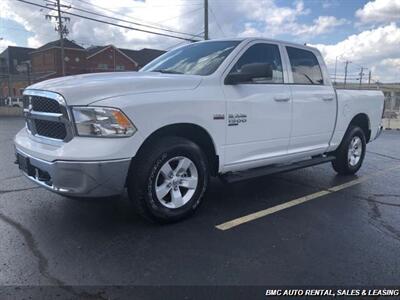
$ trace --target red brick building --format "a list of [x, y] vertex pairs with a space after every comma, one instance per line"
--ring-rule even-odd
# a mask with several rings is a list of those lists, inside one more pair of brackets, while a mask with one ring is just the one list
[[[72, 75], [84, 73], [104, 72], [125, 71], [136, 71], [152, 60], [165, 52], [160, 50], [144, 48], [140, 50], [121, 49], [112, 45], [102, 46], [93, 46], [85, 49], [72, 41], [64, 38], [64, 49], [65, 75]], [[61, 49], [59, 40], [45, 44], [45, 45], [31, 52], [32, 72], [35, 78], [42, 80], [62, 76], [61, 57]]]
[[[61, 52], [60, 41], [58, 40], [46, 44], [39, 48], [31, 52], [31, 56], [32, 72], [36, 78], [45, 79], [62, 76]], [[64, 39], [64, 53], [65, 71], [65, 75], [72, 75], [84, 73], [86, 72], [86, 58], [87, 54], [84, 48], [67, 39]]]
[[112, 45], [106, 46], [94, 46], [87, 49], [87, 72], [101, 72], [124, 71], [134, 71], [138, 70], [138, 63], [132, 58], [127, 55], [119, 49]]
[[[62, 76], [61, 52], [60, 41], [56, 40], [48, 43], [37, 49], [18, 47], [9, 47], [0, 54], [0, 97], [19, 97], [24, 88], [30, 84], [48, 79]], [[122, 71], [136, 71], [166, 51], [146, 48], [140, 50], [122, 49], [112, 45], [102, 46], [93, 46], [86, 49], [68, 39], [64, 39], [64, 55], [65, 75], [73, 75], [85, 73]]]

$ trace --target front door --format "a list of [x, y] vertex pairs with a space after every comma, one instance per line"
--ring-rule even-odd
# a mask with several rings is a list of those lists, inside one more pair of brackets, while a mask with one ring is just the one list
[[233, 85], [223, 85], [227, 103], [227, 115], [228, 121], [225, 157], [225, 170], [235, 170], [263, 165], [271, 158], [284, 156], [287, 152], [291, 126], [291, 96], [289, 87], [284, 84], [284, 74], [279, 46], [275, 44], [256, 42], [249, 45], [229, 72], [240, 73], [243, 66], [247, 64], [266, 63], [270, 65], [273, 73], [265, 77], [252, 79], [251, 81]]

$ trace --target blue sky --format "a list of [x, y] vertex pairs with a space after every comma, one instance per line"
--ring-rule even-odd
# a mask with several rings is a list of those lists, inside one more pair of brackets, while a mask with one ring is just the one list
[[[309, 13], [299, 16], [298, 20], [303, 23], [311, 23], [316, 18], [321, 15], [331, 15], [336, 17], [339, 19], [343, 18], [353, 23], [355, 20], [355, 14], [356, 10], [361, 8], [369, 1], [365, 0], [304, 0], [305, 8], [309, 9]], [[27, 31], [23, 25], [11, 19], [3, 17], [0, 13], [0, 37], [13, 41], [18, 45], [27, 46], [27, 39], [35, 34], [34, 33]], [[335, 43], [345, 38], [351, 34], [357, 33], [358, 29], [353, 26], [349, 26], [349, 23], [339, 27], [335, 34], [327, 34], [307, 39], [309, 43]], [[294, 1], [290, 0], [278, 0], [274, 2], [279, 6], [293, 6]], [[293, 36], [286, 34], [282, 34], [277, 37], [286, 40], [291, 40]], [[211, 3], [215, 2], [214, 6], [218, 9], [223, 2], [218, 3], [218, 0], [211, 2]], [[43, 4], [43, 1], [33, 0], [39, 4]], [[236, 26], [240, 27], [240, 22], [237, 22]], [[47, 24], [43, 24], [43, 26], [50, 26]], [[232, 0], [234, 2], [241, 0]]]
[[[349, 67], [355, 70], [362, 64], [374, 71], [375, 80], [400, 81], [400, 26], [400, 0], [209, 0], [210, 10], [210, 37], [215, 38], [245, 36], [260, 36], [316, 45], [321, 51], [331, 69], [336, 56], [341, 64], [346, 58], [355, 62]], [[84, 0], [61, 0], [63, 4], [71, 5], [70, 12], [89, 15], [76, 10], [80, 8], [113, 17], [120, 16], [129, 20], [190, 33], [200, 33], [203, 28], [202, 0]], [[0, 51], [9, 45], [37, 47], [57, 38], [57, 34], [54, 30], [54, 25], [43, 18], [48, 11], [13, 0], [0, 0]], [[72, 39], [83, 46], [111, 44], [121, 47], [136, 49], [147, 47], [166, 49], [183, 42], [178, 40], [126, 30], [81, 19], [77, 17], [71, 17], [71, 21], [68, 25], [70, 32], [68, 38]], [[31, 0], [32, 2], [43, 5], [45, 0]]]
[[[310, 9], [310, 14], [299, 16], [299, 21], [306, 23], [311, 23], [313, 19], [314, 19], [321, 15], [332, 15], [339, 19], [343, 18], [353, 23], [355, 22], [355, 12], [364, 6], [369, 1], [365, 0], [339, 0], [333, 1], [311, 0], [305, 0], [305, 7]], [[330, 44], [339, 42], [348, 36], [357, 32], [358, 30], [353, 26], [348, 26], [351, 23], [340, 26], [335, 32], [335, 34], [326, 34], [316, 37], [310, 38], [309, 43], [326, 43]], [[280, 0], [276, 2], [282, 6], [285, 5], [289, 6], [294, 2], [288, 0]], [[291, 36], [287, 36], [287, 40]]]
[[0, 20], [0, 37], [14, 42], [18, 45], [23, 46], [27, 46], [27, 40], [28, 38], [33, 36], [34, 34], [28, 31], [19, 23], [10, 19], [2, 18]]

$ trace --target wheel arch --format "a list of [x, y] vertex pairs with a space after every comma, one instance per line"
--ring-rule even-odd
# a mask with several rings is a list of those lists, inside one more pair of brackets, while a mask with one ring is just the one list
[[364, 132], [365, 134], [367, 144], [368, 143], [370, 139], [371, 135], [371, 127], [370, 120], [367, 114], [365, 113], [360, 113], [356, 115], [355, 115], [350, 122], [348, 127], [348, 129], [351, 125], [360, 127]]
[[162, 127], [156, 130], [149, 135], [144, 141], [138, 150], [136, 156], [139, 156], [146, 151], [149, 146], [160, 137], [167, 136], [176, 136], [185, 138], [197, 144], [204, 152], [208, 160], [210, 168], [211, 175], [217, 175], [219, 171], [219, 157], [216, 150], [216, 146], [212, 137], [208, 131], [204, 128], [196, 124], [190, 123], [174, 123]]

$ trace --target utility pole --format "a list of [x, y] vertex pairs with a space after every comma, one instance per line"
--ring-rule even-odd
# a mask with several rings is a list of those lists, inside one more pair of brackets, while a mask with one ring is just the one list
[[363, 76], [364, 75], [363, 71], [368, 69], [369, 68], [361, 67], [360, 73], [359, 86], [361, 89]]
[[370, 69], [368, 79], [368, 86], [370, 86], [371, 78], [371, 74], [372, 76], [371, 72], [372, 73]]
[[345, 64], [345, 68], [344, 83], [344, 87], [346, 87], [347, 76], [348, 68], [348, 64], [351, 63], [350, 61], [346, 60]]
[[65, 61], [64, 48], [63, 29], [63, 22], [61, 16], [60, 0], [56, 0], [57, 5], [58, 19], [58, 29], [60, 37], [61, 56], [62, 75], [63, 76], [65, 76]]
[[10, 50], [8, 47], [7, 56], [7, 69], [8, 77], [7, 75], [8, 79], [7, 77], [8, 83], [8, 96], [11, 97], [11, 70], [10, 63], [11, 65], [10, 55]]
[[204, 40], [208, 40], [209, 38], [208, 20], [208, 0], [204, 0]]
[[336, 56], [335, 63], [334, 79], [334, 84], [336, 84], [337, 74], [337, 64], [338, 56]]
[[68, 35], [68, 30], [64, 24], [63, 25], [63, 21], [67, 22], [70, 21], [70, 17], [62, 17], [61, 12], [61, 7], [64, 8], [70, 8], [72, 7], [60, 4], [60, 0], [55, 0], [56, 2], [47, 1], [46, 6], [52, 6], [56, 7], [57, 11], [57, 16], [50, 15], [46, 15], [46, 19], [52, 20], [50, 19], [55, 18], [58, 23], [58, 25], [55, 29], [59, 34], [61, 53], [60, 60], [61, 58], [61, 70], [62, 76], [66, 76], [65, 67], [65, 58], [64, 39], [64, 35]]

